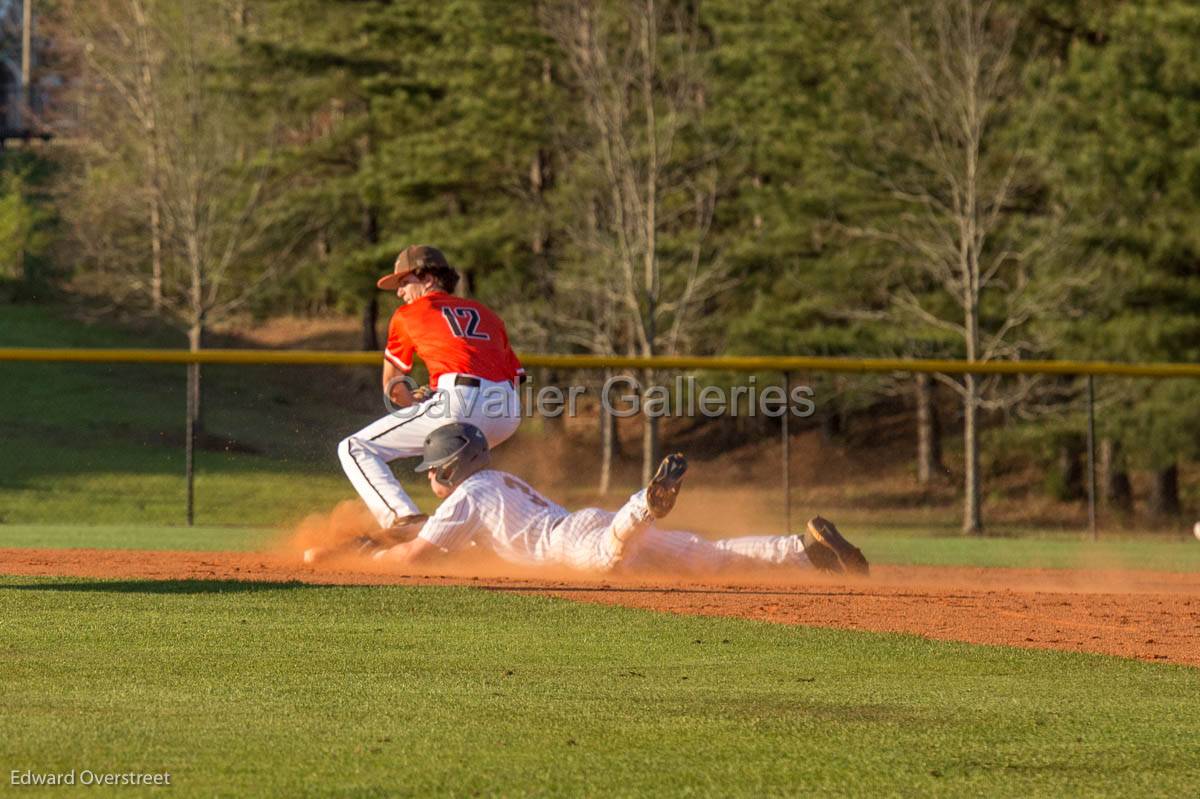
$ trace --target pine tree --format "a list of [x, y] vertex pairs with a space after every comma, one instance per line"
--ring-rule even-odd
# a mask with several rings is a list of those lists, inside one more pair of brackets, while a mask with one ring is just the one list
[[[901, 344], [893, 326], [880, 324], [880, 310], [887, 301], [879, 250], [846, 248], [833, 221], [848, 202], [846, 166], [838, 155], [855, 107], [856, 86], [878, 68], [861, 32], [878, 9], [875, 4], [825, 0], [819, 3], [772, 0], [768, 2], [706, 4], [706, 24], [714, 43], [710, 65], [713, 138], [733, 143], [721, 162], [722, 204], [716, 222], [717, 236], [737, 286], [717, 307], [716, 318], [733, 317], [722, 344], [731, 352], [836, 355], [883, 355]], [[889, 379], [805, 376], [815, 390], [824, 430], [838, 430], [846, 413], [870, 404], [890, 385]], [[779, 375], [761, 375], [762, 380], [778, 380]]]
[[529, 293], [520, 291], [538, 256], [549, 257], [541, 210], [548, 136], [546, 118], [553, 113], [553, 87], [546, 80], [548, 47], [537, 31], [534, 5], [465, 0], [441, 4], [292, 0], [264, 0], [262, 32], [248, 44], [248, 55], [272, 67], [263, 98], [292, 108], [297, 137], [291, 156], [306, 167], [307, 181], [293, 193], [295, 214], [315, 216], [322, 224], [309, 249], [316, 281], [337, 300], [363, 307], [367, 328], [375, 313], [374, 277], [389, 268], [397, 250], [411, 243], [438, 245], [465, 274], [464, 291], [483, 294], [503, 305]]
[[[1200, 72], [1194, 45], [1200, 38], [1200, 10], [1190, 3], [1172, 2], [1151, 6], [1127, 4], [1111, 15], [1094, 14], [1080, 27], [1088, 34], [1072, 36], [1057, 87], [1062, 99], [1046, 138], [1060, 168], [1053, 176], [1054, 191], [1071, 213], [1075, 256], [1100, 264], [1106, 289], [1090, 315], [1075, 327], [1065, 344], [1069, 355], [1123, 360], [1195, 362], [1200, 360], [1200, 231], [1195, 222], [1200, 213]], [[1154, 471], [1153, 510], [1168, 514], [1178, 511], [1177, 460], [1200, 454], [1200, 393], [1194, 383], [1177, 381], [1111, 383], [1101, 418], [1104, 431], [1140, 465]]]
[[261, 76], [249, 86], [248, 101], [255, 107], [283, 109], [289, 131], [286, 155], [298, 175], [288, 192], [286, 214], [295, 220], [306, 220], [312, 231], [300, 255], [305, 267], [292, 285], [280, 288], [272, 303], [314, 308], [330, 303], [363, 314], [363, 348], [376, 348], [377, 293], [373, 280], [388, 268], [395, 255], [390, 242], [382, 243], [383, 192], [372, 166], [381, 144], [383, 127], [372, 89], [400, 69], [395, 51], [374, 46], [372, 32], [375, 19], [388, 4], [302, 0], [262, 0], [253, 7], [256, 24], [243, 41], [244, 74]]

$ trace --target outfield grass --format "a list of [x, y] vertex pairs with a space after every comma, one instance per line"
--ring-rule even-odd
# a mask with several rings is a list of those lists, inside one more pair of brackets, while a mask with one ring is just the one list
[[597, 796], [841, 794], [976, 795], [1196, 795], [1200, 788], [1195, 719], [1200, 717], [1200, 671], [1103, 657], [930, 642], [916, 637], [807, 629], [728, 619], [683, 617], [469, 589], [268, 585], [225, 582], [108, 582], [0, 577], [4, 613], [0, 679], [0, 763], [5, 781], [12, 770], [169, 771], [174, 796], [584, 795]]
[[1093, 542], [1078, 535], [1055, 537], [1015, 538], [986, 538], [906, 536], [877, 531], [861, 533], [853, 539], [874, 562], [901, 565], [927, 565], [1038, 568], [1140, 569], [1174, 572], [1200, 572], [1200, 543], [1192, 539], [1146, 537], [1139, 539], [1102, 540]]
[[0, 525], [0, 547], [37, 548], [78, 548], [212, 551], [255, 551], [269, 547], [287, 532], [268, 527], [150, 526], [110, 525], [89, 526], [71, 525]]
[[[25, 467], [10, 467], [7, 484], [0, 488], [0, 522], [93, 525], [154, 525], [184, 524], [186, 517], [186, 488], [180, 456], [177, 474], [173, 469], [129, 470], [137, 455], [109, 449], [102, 453], [103, 463], [87, 471], [14, 477], [12, 473]], [[205, 526], [287, 524], [314, 512], [326, 511], [355, 494], [335, 461], [322, 473], [290, 468], [263, 458], [223, 457], [204, 452], [197, 460], [195, 520]], [[420, 485], [408, 486], [419, 495]], [[112, 462], [123, 461], [123, 469]]]
[[[0, 372], [0, 523], [95, 523], [178, 524], [185, 521], [184, 440], [185, 368], [171, 365], [3, 363]], [[205, 525], [277, 525], [332, 507], [339, 500], [355, 496], [336, 459], [336, 442], [378, 416], [374, 380], [354, 381], [355, 370], [312, 367], [205, 366], [204, 419], [210, 442], [196, 457], [196, 522]], [[53, 307], [5, 305], [0, 336], [1, 346], [143, 347], [181, 346], [179, 336], [164, 332], [144, 334], [65, 318]], [[402, 478], [420, 493], [422, 481], [401, 472]]]

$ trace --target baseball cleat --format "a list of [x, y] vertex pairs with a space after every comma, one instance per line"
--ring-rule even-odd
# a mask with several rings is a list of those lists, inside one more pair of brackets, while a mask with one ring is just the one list
[[678, 452], [667, 456], [663, 459], [657, 471], [646, 488], [646, 499], [648, 507], [655, 518], [663, 518], [673, 509], [687, 466], [686, 458]]
[[813, 537], [810, 533], [806, 532], [803, 537], [803, 550], [811, 565], [818, 571], [826, 573], [839, 574], [845, 573], [841, 563], [833, 549]]
[[808, 521], [806, 533], [803, 538], [804, 550], [813, 566], [820, 570], [838, 573], [846, 573], [856, 576], [869, 576], [869, 563], [858, 548], [849, 543], [831, 522], [818, 515]]

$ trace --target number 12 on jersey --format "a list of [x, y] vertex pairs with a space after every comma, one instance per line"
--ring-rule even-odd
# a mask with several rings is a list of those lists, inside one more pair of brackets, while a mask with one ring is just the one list
[[475, 340], [490, 340], [491, 336], [477, 329], [480, 322], [480, 314], [476, 309], [467, 307], [453, 308], [445, 305], [441, 311], [450, 328], [452, 335], [458, 338], [463, 338]]

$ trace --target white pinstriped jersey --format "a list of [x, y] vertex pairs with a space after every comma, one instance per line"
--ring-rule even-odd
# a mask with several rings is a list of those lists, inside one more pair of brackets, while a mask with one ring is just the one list
[[513, 475], [495, 470], [483, 470], [469, 477], [448, 496], [423, 526], [420, 537], [448, 552], [461, 550], [473, 542], [492, 550], [503, 559], [523, 565], [532, 565], [555, 561], [552, 531], [555, 525], [569, 515], [565, 509], [546, 498]]
[[641, 529], [620, 566], [635, 570], [710, 573], [755, 562], [760, 565], [808, 565], [799, 536], [758, 536], [709, 541], [687, 532], [653, 528], [643, 491], [635, 494], [616, 514], [591, 507], [571, 514], [510, 473], [487, 469], [471, 476], [462, 482], [427, 521], [418, 536], [450, 553], [474, 544], [487, 548], [506, 561], [527, 566], [554, 564], [585, 570], [610, 570], [620, 561], [612, 550], [612, 531]]

